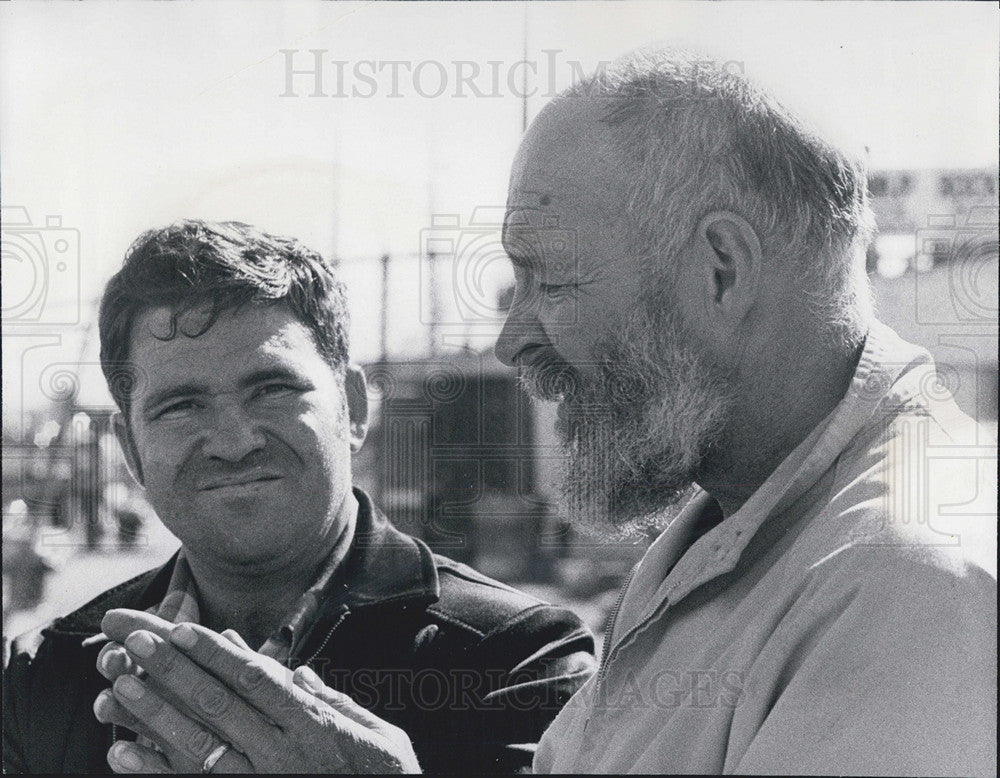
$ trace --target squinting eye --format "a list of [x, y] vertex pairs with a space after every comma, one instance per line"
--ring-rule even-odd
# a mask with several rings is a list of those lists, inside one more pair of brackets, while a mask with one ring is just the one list
[[260, 388], [259, 393], [260, 395], [271, 396], [280, 396], [292, 392], [297, 391], [297, 388], [288, 384], [280, 383], [269, 384]]
[[541, 283], [540, 288], [543, 293], [548, 294], [564, 293], [576, 288], [578, 287], [576, 283], [555, 284]]
[[191, 400], [184, 400], [169, 405], [158, 412], [154, 418], [158, 419], [166, 417], [175, 416], [194, 407], [194, 402]]

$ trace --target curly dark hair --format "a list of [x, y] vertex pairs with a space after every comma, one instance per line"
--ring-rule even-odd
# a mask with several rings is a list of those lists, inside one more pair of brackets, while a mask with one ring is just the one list
[[137, 317], [150, 308], [166, 306], [173, 310], [166, 340], [177, 336], [178, 319], [187, 312], [205, 307], [207, 314], [196, 331], [183, 330], [184, 336], [197, 337], [206, 332], [223, 312], [237, 309], [247, 304], [262, 305], [287, 304], [301, 322], [311, 330], [320, 353], [335, 370], [342, 370], [348, 361], [348, 337], [349, 321], [344, 284], [336, 279], [332, 267], [318, 254], [294, 239], [270, 235], [240, 222], [213, 223], [197, 220], [185, 220], [143, 234], [130, 246], [121, 268], [108, 282], [101, 301], [99, 319], [101, 365], [111, 393], [121, 410], [127, 415], [131, 390], [137, 378], [129, 365], [129, 347], [132, 328]]

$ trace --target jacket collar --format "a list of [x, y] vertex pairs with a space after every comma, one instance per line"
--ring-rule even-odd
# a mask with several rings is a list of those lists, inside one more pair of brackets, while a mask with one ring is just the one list
[[[432, 552], [423, 542], [397, 530], [363, 490], [354, 488], [359, 507], [354, 539], [340, 575], [336, 577], [324, 608], [327, 613], [346, 607], [352, 609], [390, 603], [417, 601], [427, 603], [439, 600], [440, 590], [436, 566]], [[114, 587], [65, 617], [58, 619], [45, 631], [49, 634], [71, 636], [92, 636], [100, 633], [103, 616], [110, 609], [124, 607], [144, 610], [160, 602], [165, 596], [177, 557], [175, 553], [164, 565]]]
[[414, 600], [433, 602], [440, 598], [440, 589], [436, 565], [431, 551], [423, 542], [396, 529], [366, 493], [357, 488], [353, 491], [358, 500], [359, 508], [353, 544], [344, 565], [344, 573], [340, 583], [345, 588], [343, 603], [352, 608]]
[[48, 634], [67, 636], [92, 636], [101, 633], [101, 621], [108, 610], [116, 608], [129, 608], [144, 610], [160, 602], [165, 596], [178, 554], [175, 552], [165, 564], [122, 583], [102, 593], [85, 605], [64, 617], [55, 620], [44, 632]]
[[738, 510], [689, 546], [684, 537], [701, 513], [713, 507], [714, 501], [701, 488], [648, 549], [630, 589], [642, 594], [629, 602], [643, 602], [643, 617], [616, 628], [616, 635], [624, 635], [628, 627], [643, 621], [667, 597], [675, 604], [702, 585], [737, 568], [744, 552], [767, 520], [773, 528], [798, 520], [810, 504], [809, 498], [833, 473], [833, 465], [862, 430], [870, 426], [876, 414], [888, 414], [920, 393], [914, 390], [913, 375], [921, 376], [934, 369], [928, 352], [904, 341], [884, 323], [872, 322], [859, 361], [844, 397], [825, 419], [818, 424]]

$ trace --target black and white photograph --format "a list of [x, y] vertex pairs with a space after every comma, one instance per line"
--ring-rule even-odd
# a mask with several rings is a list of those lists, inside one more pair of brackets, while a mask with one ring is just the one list
[[518, 773], [995, 776], [997, 760], [997, 520], [1000, 5], [980, 2], [621, 0], [370, 2], [232, 0], [0, 0], [0, 241], [2, 245], [3, 768], [5, 773]]

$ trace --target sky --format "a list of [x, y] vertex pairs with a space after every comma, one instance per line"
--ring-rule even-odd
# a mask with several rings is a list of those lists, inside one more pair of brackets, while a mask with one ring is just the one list
[[[847, 144], [868, 147], [873, 168], [997, 166], [998, 12], [995, 4], [961, 3], [479, 3], [36, 3], [17, 1], [0, 4], [0, 192], [4, 209], [4, 418], [46, 401], [59, 366], [97, 358], [94, 340], [83, 343], [101, 290], [133, 239], [144, 230], [182, 218], [238, 219], [275, 233], [295, 235], [326, 255], [339, 257], [352, 294], [354, 358], [371, 360], [379, 351], [379, 254], [391, 253], [389, 351], [404, 354], [425, 345], [427, 313], [432, 302], [461, 337], [474, 339], [466, 325], [462, 289], [487, 297], [508, 277], [494, 228], [523, 125], [560, 89], [604, 62], [654, 40], [684, 45], [756, 77], [792, 107]], [[444, 236], [478, 254], [472, 269], [438, 268], [431, 293], [428, 269], [416, 259], [423, 246]], [[25, 250], [43, 256], [44, 270], [28, 267]]]

